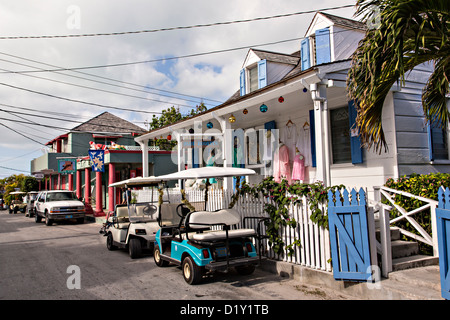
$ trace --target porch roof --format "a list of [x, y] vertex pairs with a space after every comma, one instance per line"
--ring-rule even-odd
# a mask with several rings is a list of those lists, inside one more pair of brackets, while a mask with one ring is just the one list
[[[305, 87], [308, 91], [310, 85], [319, 83], [327, 79], [328, 74], [348, 69], [350, 65], [350, 60], [337, 61], [325, 64], [314, 66], [306, 70], [302, 71], [299, 65], [292, 69], [283, 79], [279, 81], [240, 97], [239, 93], [234, 95], [224, 103], [197, 115], [154, 130], [150, 131], [135, 138], [136, 142], [141, 143], [162, 135], [191, 126], [196, 121], [209, 121], [217, 117], [229, 116], [231, 114], [253, 106], [258, 106], [269, 101], [285, 95], [299, 92]], [[342, 87], [346, 84], [342, 83], [338, 86]]]

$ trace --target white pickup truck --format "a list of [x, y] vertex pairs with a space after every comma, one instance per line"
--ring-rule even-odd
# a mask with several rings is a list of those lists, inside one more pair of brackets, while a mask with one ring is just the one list
[[43, 217], [47, 226], [51, 226], [53, 222], [63, 220], [76, 219], [78, 223], [83, 223], [85, 216], [85, 207], [83, 203], [77, 199], [73, 191], [57, 190], [53, 190], [51, 191], [44, 191], [39, 194], [35, 202], [35, 220], [38, 224]]

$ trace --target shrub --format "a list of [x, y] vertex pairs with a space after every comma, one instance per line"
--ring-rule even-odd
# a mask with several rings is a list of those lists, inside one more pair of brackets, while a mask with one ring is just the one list
[[[391, 178], [387, 179], [385, 186], [389, 188], [410, 193], [415, 195], [438, 201], [438, 191], [441, 186], [450, 188], [450, 174], [440, 173], [432, 173], [424, 175], [413, 174], [408, 177], [407, 176], [403, 176], [396, 180]], [[408, 211], [424, 206], [425, 202], [400, 195], [394, 195], [395, 203]], [[430, 210], [428, 209], [417, 214], [413, 217], [428, 234], [432, 235]], [[399, 227], [416, 234], [419, 234], [410, 224], [406, 219], [400, 221], [395, 224]], [[419, 242], [419, 248], [424, 253], [431, 253], [431, 248]], [[391, 219], [400, 215], [397, 210], [391, 210]], [[384, 203], [389, 204], [385, 199]]]

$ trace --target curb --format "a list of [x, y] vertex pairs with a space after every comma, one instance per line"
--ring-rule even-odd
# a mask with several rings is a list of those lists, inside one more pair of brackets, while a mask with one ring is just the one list
[[[264, 260], [261, 265], [261, 269], [284, 277], [288, 277], [305, 284], [327, 287], [328, 289], [362, 300], [444, 300], [441, 295], [440, 290], [440, 282], [436, 283], [436, 279], [422, 279], [423, 270], [428, 273], [428, 270], [419, 268], [391, 273], [391, 279], [381, 278], [381, 281], [374, 283], [361, 282], [341, 281], [335, 280], [332, 272], [317, 270], [294, 264], [288, 262], [272, 260]], [[415, 278], [415, 282], [410, 280]]]

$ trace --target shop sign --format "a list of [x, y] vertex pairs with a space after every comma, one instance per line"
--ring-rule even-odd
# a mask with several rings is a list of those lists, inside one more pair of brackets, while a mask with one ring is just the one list
[[72, 174], [76, 172], [76, 159], [58, 159], [58, 172], [62, 174]]
[[104, 172], [104, 150], [89, 150], [89, 156], [92, 163], [92, 171], [95, 172]]

